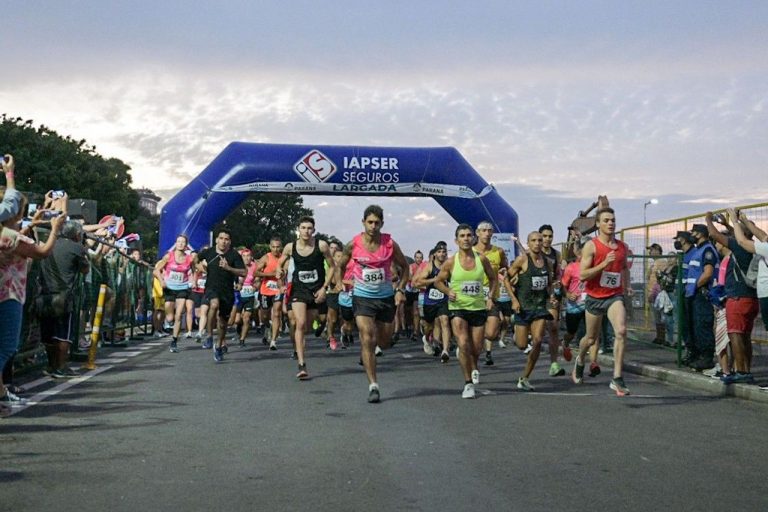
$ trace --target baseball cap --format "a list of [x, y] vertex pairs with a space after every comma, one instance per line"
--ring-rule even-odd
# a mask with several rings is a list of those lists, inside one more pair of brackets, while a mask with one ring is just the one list
[[691, 232], [697, 232], [703, 235], [707, 236], [708, 234], [708, 230], [706, 225], [702, 224], [694, 224], [691, 228]]
[[654, 243], [647, 247], [648, 250], [655, 249], [661, 252], [663, 252], [663, 249], [660, 244], [656, 243]]
[[678, 231], [673, 239], [676, 239], [681, 238], [689, 242], [689, 243], [693, 243], [693, 238], [690, 232], [686, 231]]

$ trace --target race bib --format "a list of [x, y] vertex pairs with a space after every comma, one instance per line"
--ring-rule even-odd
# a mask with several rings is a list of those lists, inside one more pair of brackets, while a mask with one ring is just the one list
[[375, 285], [379, 285], [383, 283], [385, 279], [384, 269], [379, 268], [375, 269], [371, 268], [363, 268], [362, 274], [363, 282], [367, 284]]
[[485, 286], [483, 286], [483, 294], [485, 299], [489, 298], [490, 292], [490, 288]]
[[198, 279], [197, 282], [197, 288], [202, 289], [204, 289], [206, 284], [206, 279]]
[[621, 273], [617, 272], [612, 272], [602, 271], [600, 279], [600, 286], [604, 288], [619, 288], [621, 285]]
[[506, 287], [501, 283], [500, 282], [499, 294], [499, 298], [502, 299], [506, 299], [510, 298], [509, 294]]
[[434, 300], [440, 300], [444, 299], [445, 295], [444, 293], [439, 290], [435, 288], [431, 288], [428, 295], [429, 299]]
[[243, 286], [241, 290], [241, 296], [246, 297], [250, 297], [254, 295], [255, 294], [255, 290], [253, 286]]
[[478, 281], [465, 281], [460, 288], [460, 292], [465, 295], [471, 296], [475, 296], [479, 295], [482, 291], [482, 284]]
[[183, 283], [185, 279], [185, 273], [176, 271], [171, 271], [168, 277], [168, 281], [172, 283]]
[[299, 271], [298, 274], [299, 281], [303, 283], [313, 283], [317, 282], [318, 278], [318, 274], [317, 270], [313, 270], [309, 271]]
[[531, 276], [531, 289], [534, 291], [541, 291], [546, 289], [548, 284], [548, 276]]
[[279, 291], [280, 287], [278, 282], [273, 280], [271, 280], [266, 282], [266, 287], [268, 290], [275, 291]]

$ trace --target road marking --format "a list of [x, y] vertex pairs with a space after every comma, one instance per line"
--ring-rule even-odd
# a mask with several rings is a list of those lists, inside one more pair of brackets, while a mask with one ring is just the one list
[[402, 357], [405, 359], [409, 359], [413, 358], [413, 355], [407, 354], [402, 354]]
[[26, 409], [62, 392], [69, 388], [78, 384], [84, 382], [97, 375], [112, 368], [113, 368], [112, 364], [88, 372], [78, 377], [70, 379], [50, 389], [36, 394], [29, 398], [25, 405], [17, 406], [12, 407], [11, 413], [6, 416], [12, 416]]
[[129, 359], [125, 358], [105, 358], [103, 359], [98, 359], [96, 362], [97, 366], [99, 364], [117, 364], [125, 362]]
[[142, 351], [130, 351], [122, 352], [123, 351], [119, 352], [119, 355], [123, 357], [134, 357], [143, 353]]

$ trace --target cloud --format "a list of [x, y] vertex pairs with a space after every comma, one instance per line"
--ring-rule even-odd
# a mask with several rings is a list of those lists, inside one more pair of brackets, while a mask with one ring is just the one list
[[420, 212], [414, 216], [409, 220], [421, 223], [426, 223], [435, 220], [437, 217], [434, 215], [429, 215], [424, 212]]

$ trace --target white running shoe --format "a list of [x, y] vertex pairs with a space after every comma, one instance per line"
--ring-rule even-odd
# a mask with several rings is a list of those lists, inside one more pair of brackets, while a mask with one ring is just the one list
[[472, 384], [476, 385], [480, 383], [480, 375], [479, 370], [474, 370], [471, 372], [471, 376]]
[[375, 348], [375, 356], [380, 356], [383, 354], [383, 350], [377, 345]]
[[529, 342], [527, 346], [524, 350], [524, 354], [527, 354], [531, 352], [533, 348], [533, 345], [530, 343]]
[[477, 396], [476, 395], [474, 384], [470, 383], [466, 383], [468, 384], [465, 384], [464, 389], [462, 393], [462, 398], [467, 399], [473, 399]]
[[423, 349], [424, 353], [428, 355], [432, 355], [433, 351], [431, 343], [427, 339], [426, 335], [423, 335], [422, 338], [423, 345]]
[[187, 332], [185, 336], [185, 339], [191, 339], [193, 336], [191, 332]]
[[502, 349], [507, 347], [506, 343], [502, 340], [504, 339], [499, 339], [498, 344], [499, 348], [503, 348]]
[[529, 379], [522, 377], [520, 377], [517, 384], [517, 388], [524, 391], [535, 391], [535, 387], [534, 387], [530, 384]]

